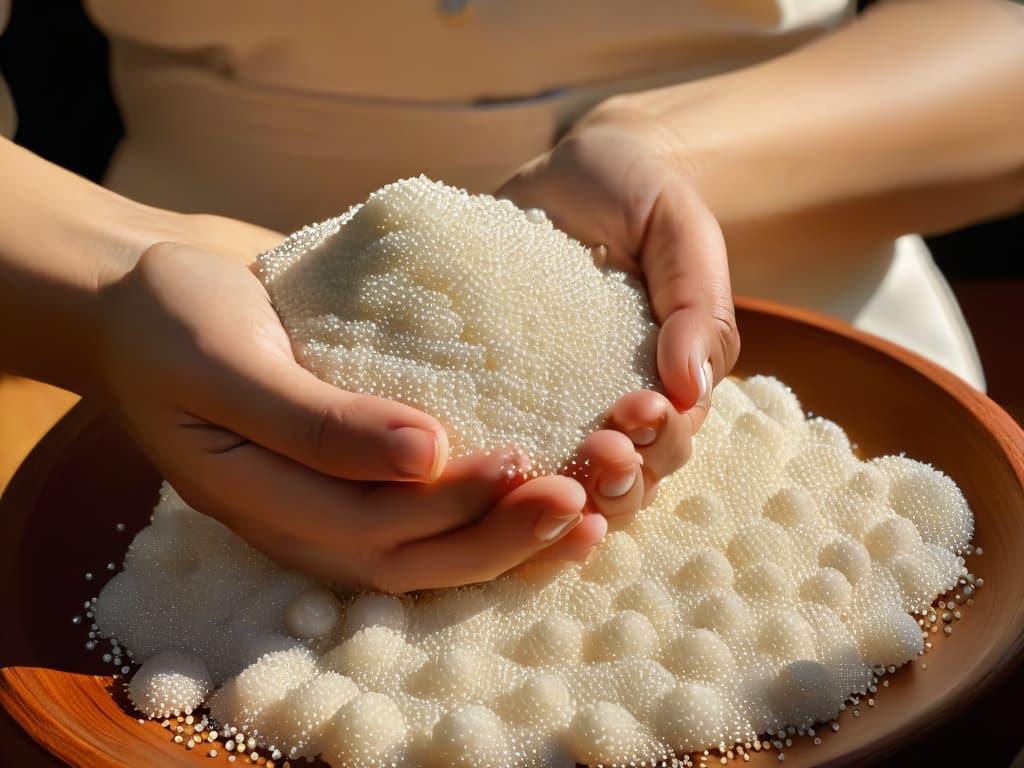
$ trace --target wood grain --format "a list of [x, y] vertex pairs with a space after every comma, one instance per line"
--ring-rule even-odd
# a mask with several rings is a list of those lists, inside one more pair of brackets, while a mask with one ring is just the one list
[[70, 673], [51, 669], [28, 667], [8, 667], [0, 671], [0, 701], [37, 742], [73, 766], [106, 766], [112, 768], [169, 767], [181, 765], [179, 758], [187, 750], [171, 741], [172, 735], [154, 721], [140, 722], [127, 714], [118, 703], [118, 683], [109, 677]]
[[[844, 715], [839, 733], [827, 733], [820, 747], [802, 739], [786, 751], [786, 766], [863, 764], [889, 755], [893, 765], [904, 764], [927, 743], [926, 733], [954, 717], [1012, 671], [1024, 649], [1024, 433], [1005, 412], [961, 380], [903, 349], [826, 318], [757, 301], [738, 301], [738, 316], [744, 347], [738, 374], [773, 373], [794, 387], [807, 409], [843, 424], [865, 457], [901, 452], [939, 467], [960, 484], [977, 517], [977, 541], [986, 553], [970, 565], [987, 583], [950, 637], [938, 635], [934, 653], [895, 675], [891, 687], [880, 691], [875, 708], [860, 706], [861, 718]], [[224, 765], [205, 756], [205, 749], [187, 752], [155, 724], [141, 724], [111, 696], [111, 682], [97, 656], [83, 650], [84, 630], [69, 621], [109, 575], [105, 563], [119, 563], [131, 535], [147, 522], [158, 485], [158, 475], [109, 422], [80, 404], [47, 436], [23, 465], [0, 501], [0, 583], [11, 585], [8, 628], [0, 635], [0, 665], [18, 665], [0, 675], [0, 703], [31, 735], [55, 755], [78, 767]], [[775, 755], [759, 755], [750, 762], [755, 766], [779, 765]], [[41, 755], [30, 767], [60, 764]], [[116, 522], [126, 523], [127, 533], [115, 533]], [[95, 573], [93, 582], [83, 581], [86, 570]]]

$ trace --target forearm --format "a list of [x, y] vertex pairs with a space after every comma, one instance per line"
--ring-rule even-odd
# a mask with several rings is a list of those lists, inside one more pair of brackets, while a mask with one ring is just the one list
[[907, 232], [939, 231], [1020, 208], [1024, 193], [1024, 9], [1001, 0], [888, 1], [827, 38], [768, 63], [701, 82], [629, 96], [617, 106], [655, 116], [667, 130], [667, 150], [692, 174], [705, 200], [722, 223], [731, 253], [812, 252], [824, 242], [842, 242], [851, 252]]
[[103, 315], [100, 305], [102, 290], [132, 269], [147, 248], [164, 240], [201, 248], [213, 255], [244, 264], [282, 240], [280, 234], [244, 222], [204, 214], [182, 214], [146, 206], [122, 197], [54, 165], [0, 137], [0, 371], [25, 375], [83, 393], [98, 389], [97, 368], [102, 361]]
[[0, 308], [0, 370], [32, 377], [79, 391], [91, 388], [89, 363], [97, 351], [98, 333], [97, 290], [128, 270], [151, 238], [147, 234], [149, 210], [133, 203], [37, 157], [10, 142], [0, 139]]

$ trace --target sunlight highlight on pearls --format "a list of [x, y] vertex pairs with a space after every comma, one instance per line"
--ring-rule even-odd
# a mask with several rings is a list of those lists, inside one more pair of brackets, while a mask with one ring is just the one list
[[[759, 377], [738, 384], [727, 380], [715, 390], [713, 411], [685, 468], [664, 481], [657, 501], [624, 530], [614, 532], [585, 563], [523, 568], [486, 585], [402, 597], [335, 593], [279, 570], [215, 522], [193, 511], [166, 485], [151, 527], [142, 532], [129, 551], [128, 566], [101, 594], [96, 607], [101, 636], [116, 636], [123, 647], [147, 649], [129, 691], [139, 710], [157, 717], [194, 708], [212, 686], [219, 686], [209, 701], [213, 717], [292, 757], [321, 755], [334, 766], [370, 766], [393, 761], [414, 765], [569, 766], [575, 760], [621, 765], [752, 739], [758, 734], [834, 718], [849, 695], [865, 692], [876, 666], [901, 665], [922, 652], [922, 628], [911, 614], [967, 573], [958, 555], [972, 534], [970, 512], [941, 474], [909, 459], [841, 460], [832, 455], [837, 433], [800, 418], [775, 421], [783, 431], [782, 450], [766, 464], [742, 414], [765, 414], [746, 393], [774, 390], [773, 406], [788, 398], [785, 416], [800, 406], [780, 383]], [[190, 574], [216, 569], [227, 583], [244, 585], [219, 615], [177, 610], [203, 602], [206, 588]], [[879, 521], [852, 536], [842, 516], [852, 483], [874, 487]], [[829, 453], [828, 465], [843, 468], [823, 484], [813, 453]], [[154, 566], [170, 559], [193, 564], [166, 572]], [[759, 468], [747, 474], [721, 472], [727, 463]], [[256, 609], [260, 595], [275, 595], [274, 610]], [[198, 538], [220, 540], [229, 558]], [[202, 685], [201, 667], [218, 670]], [[952, 543], [951, 550], [927, 541], [926, 536]]]
[[349, 391], [400, 401], [437, 416], [448, 430], [451, 457], [518, 445], [531, 457], [539, 474], [564, 470], [583, 437], [598, 427], [614, 401], [630, 391], [658, 387], [654, 357], [657, 333], [638, 279], [621, 271], [597, 268], [590, 250], [553, 227], [542, 209], [521, 210], [509, 201], [465, 192], [420, 176], [387, 185], [340, 217], [303, 229], [257, 260], [256, 268], [290, 337], [299, 362], [323, 379]]
[[[99, 637], [112, 638], [142, 664], [128, 688], [133, 704], [151, 718], [187, 711], [205, 699], [229, 749], [250, 755], [257, 743], [287, 758], [320, 756], [332, 766], [571, 766], [576, 762], [651, 765], [691, 751], [752, 741], [761, 734], [833, 719], [850, 695], [867, 692], [877, 666], [895, 668], [923, 652], [922, 624], [912, 615], [962, 579], [974, 520], [957, 486], [935, 469], [900, 456], [859, 462], [840, 426], [806, 416], [794, 393], [772, 378], [721, 382], [686, 467], [662, 481], [656, 501], [625, 528], [611, 532], [583, 563], [530, 564], [487, 584], [400, 597], [347, 592], [280, 569], [218, 522], [193, 510], [166, 484], [150, 525], [136, 536], [118, 573], [92, 605]], [[654, 328], [640, 287], [621, 275], [595, 268], [591, 252], [555, 230], [541, 211], [522, 212], [510, 203], [464, 193], [420, 178], [389, 185], [343, 216], [299, 232], [260, 261], [259, 270], [305, 365], [328, 381], [363, 392], [402, 400], [438, 416], [451, 431], [453, 456], [516, 442], [528, 450], [541, 472], [557, 471], [620, 394], [653, 385]]]

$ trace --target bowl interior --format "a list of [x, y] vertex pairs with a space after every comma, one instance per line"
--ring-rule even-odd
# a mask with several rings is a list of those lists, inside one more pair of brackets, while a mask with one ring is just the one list
[[[930, 463], [950, 475], [962, 488], [976, 515], [976, 542], [985, 552], [969, 565], [986, 583], [951, 636], [936, 636], [934, 653], [902, 670], [856, 720], [844, 712], [839, 733], [827, 733], [819, 746], [803, 738], [786, 750], [786, 766], [855, 763], [893, 751], [958, 713], [971, 699], [1006, 675], [1021, 655], [1024, 644], [1024, 556], [1024, 432], [996, 405], [953, 376], [911, 354], [831, 320], [762, 302], [740, 301], [737, 309], [744, 350], [736, 374], [774, 374], [791, 386], [807, 410], [843, 425], [864, 458], [899, 453]], [[19, 665], [0, 675], [0, 701], [35, 739], [68, 762], [83, 766], [158, 766], [213, 765], [204, 748], [189, 752], [169, 741], [168, 732], [153, 723], [141, 723], [111, 695], [110, 667], [84, 648], [87, 626], [72, 624], [73, 615], [88, 625], [83, 602], [96, 594], [120, 563], [131, 536], [146, 524], [157, 494], [159, 477], [110, 421], [80, 405], [51, 432], [24, 464], [0, 501], [0, 578], [8, 587], [9, 622], [0, 637], [0, 666]], [[24, 765], [59, 765], [39, 750], [24, 755]], [[752, 765], [778, 765], [776, 755], [753, 755]]]

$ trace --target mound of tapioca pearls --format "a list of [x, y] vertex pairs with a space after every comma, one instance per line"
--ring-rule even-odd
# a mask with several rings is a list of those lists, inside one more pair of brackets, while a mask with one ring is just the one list
[[966, 573], [961, 554], [972, 536], [972, 516], [955, 484], [932, 468], [899, 456], [860, 462], [839, 426], [821, 419], [806, 420], [795, 395], [774, 379], [758, 377], [739, 383], [724, 381], [715, 391], [713, 406], [687, 467], [664, 481], [658, 499], [626, 529], [614, 532], [583, 563], [526, 567], [488, 584], [400, 598], [376, 594], [336, 594], [306, 578], [281, 571], [214, 520], [192, 511], [167, 487], [150, 525], [134, 540], [122, 572], [103, 590], [95, 609], [103, 636], [114, 636], [143, 664], [130, 683], [131, 700], [150, 717], [163, 717], [207, 703], [215, 720], [291, 757], [320, 755], [333, 766], [419, 765], [530, 766], [634, 763], [754, 739], [755, 735], [833, 718], [847, 697], [868, 687], [874, 667], [902, 664], [922, 652], [922, 630], [914, 616]]
[[298, 361], [320, 378], [348, 391], [404, 402], [438, 418], [447, 428], [451, 457], [517, 445], [527, 452], [538, 474], [565, 470], [584, 437], [602, 424], [609, 409], [624, 393], [658, 387], [655, 359], [658, 328], [652, 319], [643, 287], [633, 274], [596, 267], [591, 250], [555, 228], [540, 210], [523, 211], [511, 203], [418, 177], [390, 183], [343, 215], [303, 229], [257, 260], [256, 268], [289, 335]]

